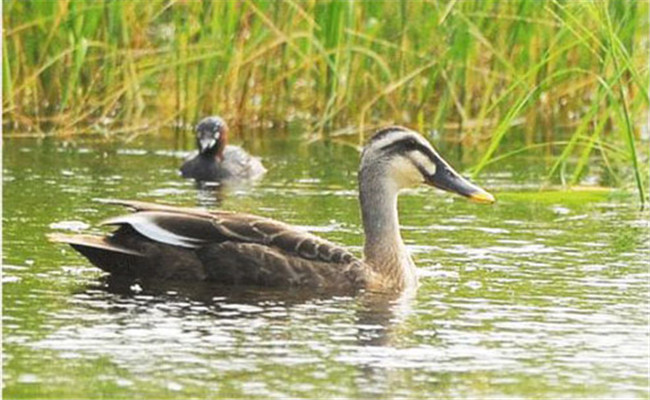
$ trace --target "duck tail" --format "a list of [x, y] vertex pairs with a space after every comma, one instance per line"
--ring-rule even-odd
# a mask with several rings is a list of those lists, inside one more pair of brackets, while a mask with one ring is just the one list
[[56, 233], [48, 234], [48, 239], [53, 242], [68, 244], [92, 263], [108, 273], [119, 275], [132, 275], [135, 268], [142, 264], [144, 255], [139, 252], [111, 242], [110, 243], [109, 238], [87, 235], [73, 235]]

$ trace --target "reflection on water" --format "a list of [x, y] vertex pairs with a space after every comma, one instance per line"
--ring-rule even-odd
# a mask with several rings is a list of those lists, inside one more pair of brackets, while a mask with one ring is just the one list
[[353, 297], [293, 289], [234, 288], [204, 284], [135, 282], [108, 278], [69, 249], [46, 242], [45, 234], [55, 231], [102, 231], [97, 222], [124, 210], [92, 202], [92, 198], [129, 198], [257, 213], [293, 223], [360, 252], [362, 242], [356, 198], [356, 155], [351, 148], [316, 144], [304, 147], [283, 139], [255, 149], [271, 167], [263, 182], [235, 186], [199, 187], [176, 176], [184, 153], [155, 148], [113, 149], [92, 143], [74, 149], [55, 142], [12, 141], [4, 146], [3, 379], [5, 396], [75, 398], [186, 397], [409, 397], [648, 397], [647, 329], [649, 233], [647, 212], [639, 212], [628, 196], [603, 192], [533, 192], [517, 190], [532, 185], [528, 179], [517, 183], [523, 165], [508, 166], [483, 181], [500, 199], [494, 207], [483, 207], [427, 189], [411, 191], [399, 200], [403, 235], [418, 265], [421, 285], [414, 298], [394, 298], [368, 293]]

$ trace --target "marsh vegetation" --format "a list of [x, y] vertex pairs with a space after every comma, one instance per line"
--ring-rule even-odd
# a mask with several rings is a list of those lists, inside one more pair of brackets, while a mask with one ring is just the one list
[[518, 152], [545, 154], [551, 158], [545, 172], [550, 181], [578, 185], [591, 170], [602, 170], [605, 184], [635, 186], [642, 199], [647, 175], [647, 143], [647, 130], [641, 129], [648, 117], [648, 1], [567, 2], [563, 1], [406, 1], [372, 2], [314, 1], [242, 2], [149, 1], [145, 2], [75, 1], [48, 2], [4, 1], [3, 82], [3, 123], [5, 136], [59, 135], [64, 136], [88, 135], [127, 136], [171, 126], [183, 128], [208, 114], [218, 113], [246, 128], [277, 126], [296, 120], [306, 122], [306, 136], [322, 138], [343, 136], [357, 143], [378, 124], [398, 123], [482, 150], [471, 163], [475, 175], [499, 160]]

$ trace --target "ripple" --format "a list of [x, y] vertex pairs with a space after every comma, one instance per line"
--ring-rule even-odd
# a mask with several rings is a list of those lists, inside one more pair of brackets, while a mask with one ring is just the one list
[[[73, 388], [110, 387], [116, 397], [135, 397], [150, 389], [151, 397], [217, 397], [227, 392], [230, 397], [295, 398], [328, 397], [353, 398], [624, 397], [647, 397], [647, 330], [649, 233], [648, 212], [640, 212], [624, 198], [589, 200], [554, 198], [551, 204], [532, 193], [517, 197], [526, 186], [502, 181], [512, 175], [487, 177], [499, 187], [515, 191], [493, 207], [481, 207], [427, 190], [411, 190], [400, 199], [404, 237], [418, 267], [420, 286], [414, 297], [384, 298], [368, 292], [345, 298], [291, 289], [278, 291], [177, 284], [157, 286], [141, 281], [115, 285], [75, 252], [48, 244], [43, 234], [49, 229], [77, 232], [88, 229], [100, 232], [93, 224], [118, 211], [89, 201], [95, 197], [158, 199], [167, 203], [259, 213], [287, 221], [342, 243], [360, 255], [362, 246], [354, 172], [336, 175], [321, 160], [300, 152], [272, 155], [278, 167], [256, 186], [197, 191], [192, 182], [176, 179], [177, 160], [191, 152], [144, 149], [131, 148], [107, 151], [93, 147], [91, 156], [82, 157], [71, 147], [51, 157], [37, 146], [24, 153], [5, 149], [10, 158], [4, 165], [5, 190], [3, 276], [3, 328], [4, 384], [15, 392], [32, 393], [47, 383], [48, 390], [79, 394]], [[343, 166], [355, 172], [353, 164]]]
[[79, 232], [89, 229], [90, 225], [81, 221], [71, 220], [73, 221], [61, 221], [49, 224], [50, 229], [58, 230], [62, 230], [74, 232]]

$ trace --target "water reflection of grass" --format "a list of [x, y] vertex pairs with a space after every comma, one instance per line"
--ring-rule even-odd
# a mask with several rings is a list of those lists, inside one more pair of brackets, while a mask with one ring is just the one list
[[[533, 151], [537, 143], [557, 142], [555, 161], [548, 169], [551, 178], [564, 173], [570, 159], [569, 183], [578, 183], [595, 159], [611, 170], [613, 165], [629, 165], [634, 174], [623, 179], [635, 183], [642, 196], [644, 178], [640, 160], [637, 127], [647, 116], [648, 99], [647, 33], [648, 2], [470, 1], [310, 2], [240, 2], [230, 1], [208, 2], [52, 2], [4, 1], [3, 82], [4, 128], [13, 135], [56, 132], [67, 135], [90, 133], [129, 133], [179, 121], [193, 122], [202, 114], [218, 112], [245, 125], [307, 118], [316, 137], [334, 131], [363, 133], [377, 125], [395, 122], [457, 138], [467, 146], [482, 142], [485, 148], [473, 171], [477, 173], [502, 153], [501, 145], [517, 136]], [[556, 127], [569, 127], [570, 139], [556, 137]], [[512, 125], [524, 126], [514, 134]]]

